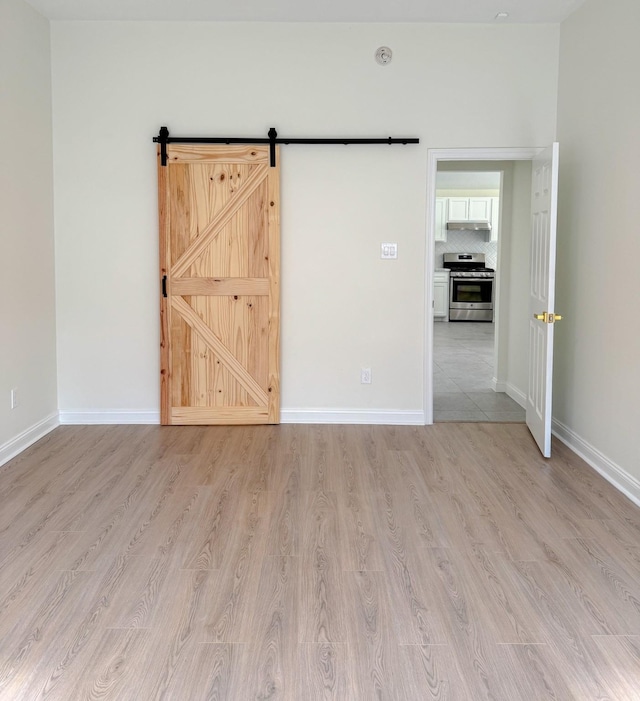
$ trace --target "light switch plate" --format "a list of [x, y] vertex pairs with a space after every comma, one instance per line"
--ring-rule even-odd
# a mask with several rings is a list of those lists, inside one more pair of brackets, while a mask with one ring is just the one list
[[398, 255], [398, 247], [397, 243], [381, 243], [381, 259], [397, 259]]

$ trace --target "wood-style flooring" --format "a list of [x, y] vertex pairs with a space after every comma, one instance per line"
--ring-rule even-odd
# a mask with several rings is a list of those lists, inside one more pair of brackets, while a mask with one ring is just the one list
[[551, 461], [540, 457], [524, 424], [443, 424], [427, 427], [336, 426], [190, 427], [126, 426], [60, 427], [0, 470], [0, 700], [160, 700], [380, 700], [635, 700], [640, 699], [640, 510], [558, 441]]

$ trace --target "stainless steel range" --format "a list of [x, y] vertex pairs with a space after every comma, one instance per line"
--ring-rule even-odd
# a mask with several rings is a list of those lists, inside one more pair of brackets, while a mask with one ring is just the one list
[[489, 322], [493, 321], [495, 270], [485, 267], [485, 253], [444, 253], [443, 267], [450, 270], [449, 321], [482, 321]]

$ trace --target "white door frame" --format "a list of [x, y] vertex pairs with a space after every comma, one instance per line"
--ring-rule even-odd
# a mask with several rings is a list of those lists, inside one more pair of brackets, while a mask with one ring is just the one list
[[543, 148], [495, 148], [429, 149], [427, 165], [427, 237], [425, 269], [425, 328], [424, 381], [424, 413], [425, 425], [433, 424], [433, 281], [435, 254], [435, 208], [437, 169], [439, 161], [514, 161], [531, 160], [543, 150]]

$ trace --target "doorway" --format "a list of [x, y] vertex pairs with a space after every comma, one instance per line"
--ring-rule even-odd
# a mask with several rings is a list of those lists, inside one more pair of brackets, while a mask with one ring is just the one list
[[[435, 216], [429, 216], [427, 255], [427, 309], [433, 309], [433, 278], [444, 250], [459, 250], [466, 245], [481, 251], [484, 245], [488, 266], [497, 270], [494, 286], [494, 323], [433, 321], [433, 315], [427, 315], [425, 347], [425, 418], [427, 424], [437, 421], [524, 421], [527, 396], [527, 338], [526, 311], [528, 286], [522, 282], [528, 277], [531, 204], [531, 163], [538, 149], [497, 149], [459, 149], [433, 150], [429, 152], [428, 193], [429, 211], [436, 212], [436, 194], [443, 194], [442, 181], [438, 182], [438, 173], [487, 172], [499, 173], [499, 183], [486, 181], [485, 195], [499, 194], [499, 223], [498, 240], [490, 243], [471, 238], [440, 240]], [[472, 180], [468, 177], [459, 184], [448, 174], [445, 183], [453, 195], [455, 187], [469, 187]]]
[[[513, 196], [513, 164], [481, 161], [444, 161], [439, 161], [437, 171], [436, 209], [440, 214], [436, 232], [434, 266], [441, 276], [443, 268], [463, 266], [476, 270], [487, 269], [475, 280], [469, 278], [470, 272], [464, 272], [465, 277], [459, 278], [451, 271], [451, 301], [457, 302], [449, 313], [434, 315], [433, 398], [434, 421], [524, 422], [525, 410], [501, 388], [497, 390], [497, 364], [498, 360], [494, 296], [498, 275], [498, 251], [502, 239], [510, 234], [511, 216], [502, 224], [501, 210], [505, 199]], [[464, 296], [456, 292], [467, 288], [472, 291]], [[458, 256], [470, 261], [456, 263]], [[456, 225], [447, 225], [445, 221], [455, 221]]]

